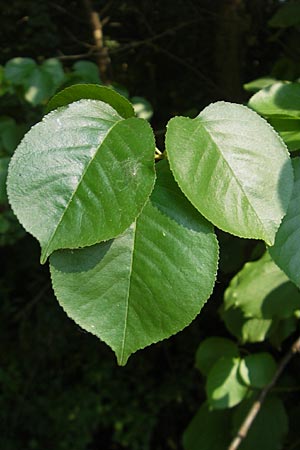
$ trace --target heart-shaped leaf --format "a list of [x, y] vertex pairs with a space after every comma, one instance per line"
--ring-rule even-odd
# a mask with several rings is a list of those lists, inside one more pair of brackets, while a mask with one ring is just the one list
[[154, 163], [155, 142], [151, 128], [145, 120], [135, 118], [123, 119], [109, 104], [94, 100], [81, 100], [50, 113], [38, 124], [30, 130], [19, 145], [10, 163], [8, 178], [8, 196], [13, 209], [23, 227], [38, 239], [42, 248], [41, 260], [43, 263], [54, 250], [62, 248], [76, 248], [90, 245], [115, 237], [124, 231], [135, 219], [145, 204], [153, 188], [155, 178]]
[[217, 102], [204, 109], [199, 116], [194, 119], [179, 117], [173, 118], [168, 125], [166, 144], [171, 169], [178, 184], [187, 197], [206, 218], [221, 229], [241, 237], [263, 239], [269, 244], [274, 242], [276, 232], [287, 209], [292, 190], [293, 180], [292, 168], [287, 149], [280, 138], [267, 122], [247, 107], [225, 102]]
[[174, 181], [165, 161], [158, 164], [158, 180], [151, 198], [136, 221], [119, 237], [108, 242], [77, 250], [62, 250], [55, 253], [50, 257], [52, 281], [55, 293], [60, 303], [69, 316], [85, 329], [97, 335], [113, 349], [117, 356], [119, 364], [124, 365], [132, 352], [163, 339], [181, 330], [191, 322], [199, 312], [212, 291], [216, 275], [218, 254], [218, 245], [211, 226], [192, 206], [185, 198]]

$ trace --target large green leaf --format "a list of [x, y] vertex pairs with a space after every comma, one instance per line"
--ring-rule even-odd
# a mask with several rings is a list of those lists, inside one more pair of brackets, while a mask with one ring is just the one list
[[236, 343], [229, 339], [214, 336], [206, 339], [200, 344], [197, 350], [196, 355], [196, 367], [206, 376], [216, 361], [225, 356], [238, 357], [239, 355], [239, 351]]
[[216, 239], [211, 226], [192, 206], [184, 197], [173, 180], [165, 162], [160, 162], [158, 166], [158, 180], [151, 198], [136, 221], [119, 237], [108, 242], [74, 251], [66, 250], [56, 252], [50, 257], [52, 281], [55, 293], [60, 303], [69, 316], [85, 329], [97, 335], [113, 349], [117, 356], [119, 364], [124, 365], [131, 353], [180, 331], [194, 319], [211, 293], [214, 284], [217, 266], [218, 248]]
[[220, 411], [216, 410], [211, 411], [206, 403], [201, 406], [201, 407], [192, 420], [185, 431], [183, 437], [183, 444], [184, 450], [227, 450], [229, 444], [231, 439], [230, 431], [231, 419], [231, 411], [225, 410]]
[[295, 178], [294, 187], [292, 196], [287, 213], [282, 222], [277, 234], [274, 246], [269, 249], [270, 254], [276, 263], [296, 285], [300, 288], [300, 248], [299, 244], [300, 240], [300, 158], [295, 158], [293, 161], [294, 174]]
[[206, 391], [209, 405], [214, 409], [223, 409], [230, 408], [241, 402], [246, 395], [248, 389], [241, 381], [239, 374], [240, 358], [234, 358], [227, 356], [222, 358], [214, 364], [208, 374], [206, 386]]
[[122, 119], [114, 109], [107, 104], [96, 100], [82, 100], [54, 111], [48, 115], [28, 132], [18, 147], [11, 161], [8, 177], [8, 195], [13, 209], [24, 228], [38, 239], [42, 248], [41, 260], [43, 263], [54, 250], [62, 248], [76, 248], [89, 245], [115, 237], [121, 233], [134, 221], [146, 202], [153, 188], [155, 178], [154, 163], [155, 145], [152, 130], [146, 121], [136, 118]]
[[[283, 447], [283, 439], [288, 430], [288, 418], [282, 400], [276, 397], [270, 397], [265, 400], [246, 437], [241, 444], [239, 448], [241, 450], [281, 450]], [[244, 402], [234, 411], [233, 420], [233, 434], [236, 435], [238, 430], [250, 409], [255, 399], [252, 398]]]
[[92, 84], [79, 84], [68, 87], [54, 96], [49, 102], [46, 109], [46, 113], [63, 106], [65, 106], [73, 102], [83, 99], [99, 100], [109, 104], [111, 106], [118, 112], [118, 114], [124, 118], [129, 118], [135, 115], [133, 107], [128, 100], [110, 88], [104, 86], [100, 86]]
[[241, 237], [264, 239], [269, 245], [274, 242], [276, 232], [286, 211], [292, 190], [293, 180], [292, 168], [286, 147], [280, 138], [266, 122], [253, 111], [244, 106], [222, 102], [217, 102], [204, 109], [199, 116], [194, 119], [179, 117], [174, 118], [169, 122], [166, 140], [166, 145], [171, 168], [180, 187], [187, 197], [204, 216], [219, 228]]
[[295, 310], [300, 309], [300, 293], [296, 287], [278, 267], [272, 260], [267, 252], [260, 260], [253, 262], [246, 263], [242, 270], [234, 277], [226, 291], [224, 296], [226, 308], [237, 307], [241, 310], [245, 318], [271, 319], [275, 316], [282, 319], [289, 317], [293, 314]]

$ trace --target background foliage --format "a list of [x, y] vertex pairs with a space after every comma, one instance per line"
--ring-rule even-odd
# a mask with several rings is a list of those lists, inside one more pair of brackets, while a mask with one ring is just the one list
[[[47, 268], [39, 266], [39, 249], [34, 240], [23, 232], [8, 207], [5, 190], [6, 169], [10, 157], [22, 136], [44, 113], [47, 100], [57, 90], [75, 83], [101, 83], [92, 44], [91, 30], [81, 1], [13, 1], [5, 6], [1, 20], [0, 39], [3, 44], [0, 52], [0, 236], [2, 266], [0, 284], [1, 300], [0, 445], [4, 450], [29, 449], [123, 450], [182, 449], [204, 448], [221, 450], [227, 438], [219, 442], [198, 441], [205, 416], [205, 429], [227, 426], [226, 433], [234, 433], [251, 398], [245, 384], [255, 390], [265, 385], [269, 378], [249, 379], [249, 367], [264, 367], [263, 374], [271, 374], [280, 357], [293, 341], [298, 326], [299, 292], [284, 279], [284, 291], [275, 291], [277, 302], [285, 301], [285, 307], [266, 311], [262, 305], [273, 292], [272, 283], [278, 276], [263, 255], [263, 246], [255, 241], [241, 240], [218, 231], [222, 257], [216, 286], [212, 297], [199, 316], [189, 328], [172, 338], [133, 356], [125, 368], [119, 369], [106, 346], [71, 322], [60, 308], [51, 291]], [[95, 1], [94, 5], [103, 17], [109, 18], [104, 28], [104, 35], [110, 58], [109, 83], [132, 100], [141, 115], [152, 120], [158, 143], [162, 148], [166, 122], [173, 115], [194, 116], [209, 103], [216, 100], [246, 102], [252, 93], [276, 80], [297, 81], [300, 75], [299, 58], [299, 40], [298, 1], [282, 2], [274, 0], [158, 1]], [[264, 448], [300, 449], [298, 426], [300, 408], [299, 385], [299, 359], [294, 359], [265, 406], [265, 417], [272, 419], [272, 410], [280, 417], [275, 444], [264, 444]], [[230, 370], [238, 375], [229, 379], [237, 386], [231, 405], [224, 403], [225, 409], [209, 413], [205, 401], [215, 406], [213, 363], [223, 366], [214, 370], [218, 375]], [[221, 338], [216, 347], [227, 347], [226, 360], [204, 362], [199, 345], [212, 336]], [[240, 285], [252, 283], [249, 293], [255, 292], [255, 302], [236, 303]], [[252, 281], [246, 278], [245, 272], [261, 274], [261, 266], [267, 266], [268, 282], [256, 276]], [[268, 111], [259, 111], [281, 132], [282, 121], [291, 119], [283, 116], [279, 125]], [[265, 422], [262, 418], [249, 438], [255, 439]], [[294, 131], [291, 148], [298, 153], [299, 139]], [[201, 405], [200, 409], [182, 439], [183, 432]], [[242, 369], [235, 371], [238, 360], [242, 362]], [[251, 439], [244, 448], [254, 448]], [[211, 353], [210, 343], [206, 355]]]

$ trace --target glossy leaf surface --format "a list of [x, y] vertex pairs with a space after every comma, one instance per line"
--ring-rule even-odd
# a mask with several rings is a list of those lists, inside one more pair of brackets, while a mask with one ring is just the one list
[[116, 111], [107, 104], [97, 100], [82, 100], [54, 111], [48, 115], [28, 132], [18, 147], [11, 161], [8, 176], [8, 191], [9, 199], [15, 213], [25, 229], [38, 239], [42, 248], [41, 260], [43, 263], [54, 250], [62, 248], [76, 248], [93, 244], [119, 235], [134, 221], [146, 202], [153, 188], [155, 178], [154, 163], [155, 144], [152, 130], [146, 121], [136, 118], [122, 119]]
[[299, 245], [300, 239], [300, 158], [295, 158], [293, 161], [295, 179], [293, 192], [287, 213], [282, 222], [277, 234], [274, 246], [269, 249], [270, 254], [276, 263], [296, 285], [300, 288], [300, 249]]
[[73, 251], [68, 250], [56, 252], [50, 258], [52, 279], [54, 290], [60, 303], [69, 316], [85, 329], [97, 335], [113, 349], [117, 356], [119, 364], [124, 365], [132, 352], [168, 337], [181, 330], [191, 322], [199, 312], [212, 291], [216, 274], [218, 253], [217, 242], [211, 226], [190, 204], [182, 194], [172, 177], [165, 161], [159, 163], [157, 184], [151, 198], [136, 221], [119, 238], [91, 247]]
[[56, 94], [49, 102], [46, 109], [49, 112], [60, 107], [65, 106], [76, 101], [84, 99], [99, 100], [108, 104], [118, 112], [118, 114], [124, 118], [129, 118], [134, 116], [134, 109], [130, 102], [125, 98], [110, 88], [93, 84], [79, 84], [68, 87]]
[[254, 112], [244, 106], [222, 102], [218, 102], [207, 107], [194, 119], [180, 117], [174, 118], [169, 122], [166, 140], [166, 145], [171, 168], [178, 184], [189, 200], [205, 217], [222, 230], [241, 237], [262, 239], [271, 245], [274, 241], [276, 232], [287, 209], [292, 190], [293, 180], [292, 166], [285, 145], [268, 123]]

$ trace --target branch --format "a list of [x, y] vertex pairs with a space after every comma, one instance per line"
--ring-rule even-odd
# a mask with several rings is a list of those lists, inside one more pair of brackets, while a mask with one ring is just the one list
[[266, 397], [269, 392], [274, 386], [282, 373], [292, 358], [295, 354], [300, 352], [300, 336], [295, 342], [294, 342], [289, 351], [283, 358], [280, 363], [277, 370], [269, 384], [260, 392], [258, 399], [254, 403], [249, 411], [236, 436], [233, 440], [227, 450], [237, 450], [240, 445], [247, 435], [256, 417], [259, 412], [264, 401]]
[[110, 63], [110, 59], [108, 55], [108, 49], [105, 47], [103, 39], [103, 23], [102, 23], [99, 15], [93, 8], [91, 0], [82, 0], [84, 6], [88, 15], [93, 35], [97, 57], [97, 61], [99, 69], [100, 76], [102, 81], [106, 84], [110, 83], [107, 78], [107, 70]]

